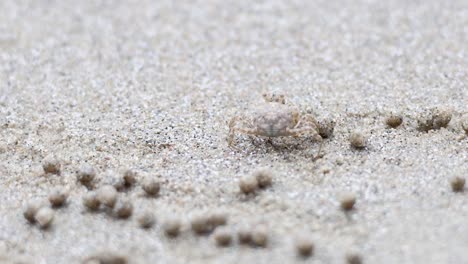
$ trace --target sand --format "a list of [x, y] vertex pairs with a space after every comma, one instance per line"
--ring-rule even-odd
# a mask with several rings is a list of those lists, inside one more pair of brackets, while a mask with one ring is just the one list
[[[293, 248], [295, 233], [308, 234], [316, 246], [311, 263], [344, 263], [345, 253], [357, 251], [366, 263], [468, 263], [468, 218], [467, 192], [453, 193], [449, 181], [454, 176], [468, 177], [468, 139], [459, 139], [464, 133], [459, 123], [468, 111], [468, 30], [468, 6], [466, 1], [175, 1], [86, 1], [0, 0], [0, 222], [0, 262], [24, 261], [28, 263], [81, 263], [86, 257], [101, 251], [118, 252], [128, 257], [129, 263], [304, 263]], [[337, 122], [333, 136], [323, 142], [323, 158], [313, 161], [319, 144], [306, 138], [263, 139], [236, 135], [237, 150], [227, 147], [228, 120], [262, 101], [262, 92], [285, 93], [289, 102], [320, 119], [333, 118]], [[133, 201], [134, 211], [129, 220], [117, 220], [105, 212], [88, 213], [80, 201], [88, 189], [76, 182], [76, 172], [83, 163], [92, 164], [102, 182], [128, 168], [136, 169], [140, 178], [150, 177], [161, 181], [161, 192], [158, 198], [145, 197], [139, 185], [119, 195]], [[225, 211], [229, 216], [227, 227], [233, 231], [244, 225], [262, 226], [269, 234], [268, 248], [258, 249], [235, 245], [219, 249], [211, 236], [196, 237], [189, 229], [189, 218], [210, 210]], [[67, 207], [57, 209], [50, 229], [42, 230], [26, 221], [22, 215], [24, 203], [32, 199], [43, 199], [58, 186], [70, 191]], [[268, 167], [274, 175], [273, 185], [250, 198], [239, 194], [238, 180], [261, 167]], [[416, 129], [418, 112], [435, 107], [449, 109], [453, 114], [448, 127], [424, 133]], [[182, 234], [176, 239], [165, 238], [160, 224], [171, 215], [183, 221]], [[369, 135], [366, 149], [353, 150], [347, 138], [354, 129]], [[355, 193], [357, 200], [354, 211], [346, 215], [339, 208], [339, 196], [345, 192]], [[157, 220], [155, 228], [144, 230], [138, 227], [136, 216], [145, 210], [153, 211]], [[62, 166], [60, 175], [44, 175], [41, 165], [45, 158], [57, 158]], [[383, 119], [391, 112], [402, 114], [404, 124], [396, 129], [387, 129]]]

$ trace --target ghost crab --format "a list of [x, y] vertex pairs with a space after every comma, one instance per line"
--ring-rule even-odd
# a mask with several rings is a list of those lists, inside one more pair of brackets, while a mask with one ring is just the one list
[[228, 142], [229, 146], [233, 146], [234, 138], [236, 132], [249, 135], [267, 137], [267, 138], [293, 136], [291, 137], [310, 136], [315, 140], [320, 142], [319, 150], [316, 158], [319, 157], [323, 140], [319, 133], [319, 124], [311, 114], [301, 114], [297, 107], [287, 104], [284, 95], [272, 94], [262, 94], [265, 102], [255, 108], [250, 116], [243, 115], [233, 117], [229, 123], [229, 131]]

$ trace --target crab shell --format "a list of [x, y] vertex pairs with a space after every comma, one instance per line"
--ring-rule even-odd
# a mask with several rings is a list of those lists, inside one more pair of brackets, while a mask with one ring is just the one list
[[298, 124], [300, 115], [298, 110], [293, 107], [280, 103], [272, 102], [271, 103], [257, 107], [252, 116], [252, 122], [255, 129], [257, 130], [258, 134], [263, 135], [268, 137], [272, 137], [289, 136], [289, 130], [294, 128]]

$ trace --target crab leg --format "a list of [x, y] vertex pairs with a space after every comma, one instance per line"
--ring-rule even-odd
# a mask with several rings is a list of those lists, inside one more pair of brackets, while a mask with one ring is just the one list
[[231, 147], [234, 140], [234, 139], [235, 132], [237, 131], [244, 134], [253, 135], [258, 135], [258, 131], [255, 129], [246, 128], [242, 128], [236, 127], [236, 124], [239, 119], [238, 115], [237, 117], [233, 117], [229, 123], [229, 130], [228, 143]]
[[323, 144], [323, 140], [322, 138], [317, 132], [315, 128], [308, 126], [306, 127], [300, 128], [288, 129], [288, 134], [292, 135], [293, 136], [298, 136], [307, 133], [311, 133], [315, 140], [320, 142], [319, 149], [316, 155], [313, 159], [314, 161], [320, 158], [321, 158], [321, 152]]
[[322, 138], [318, 133], [315, 128], [308, 126], [307, 127], [288, 129], [287, 131], [289, 135], [294, 136], [296, 137], [307, 133], [313, 136], [314, 140], [318, 141], [322, 141]]
[[229, 130], [228, 141], [228, 145], [231, 146], [234, 138], [235, 128], [236, 122], [238, 121], [239, 117], [236, 116], [232, 118], [229, 123]]
[[322, 157], [321, 153], [320, 155], [322, 148], [323, 144], [323, 140], [321, 140], [320, 143], [319, 148], [316, 155], [312, 160], [314, 161]]

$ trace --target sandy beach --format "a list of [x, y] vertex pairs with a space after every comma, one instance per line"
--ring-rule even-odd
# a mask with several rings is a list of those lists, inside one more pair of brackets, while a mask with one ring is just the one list
[[[136, 0], [108, 1], [2, 0], [0, 4], [0, 202], [0, 263], [80, 263], [101, 252], [122, 255], [131, 263], [346, 263], [346, 255], [353, 252], [362, 257], [362, 263], [468, 263], [468, 191], [453, 192], [450, 182], [453, 177], [468, 178], [468, 140], [462, 127], [468, 116], [468, 1], [407, 1], [401, 0], [315, 1], [165, 1]], [[249, 110], [263, 102], [262, 93], [284, 94], [287, 102], [320, 121], [335, 120], [334, 133], [323, 141], [322, 158], [314, 159], [320, 144], [307, 137], [267, 138], [236, 134], [233, 147], [228, 147], [229, 122], [234, 116], [248, 114]], [[96, 191], [129, 168], [137, 173], [135, 186], [118, 193], [119, 199], [127, 199], [134, 207], [129, 219], [118, 219], [105, 210], [91, 212], [82, 204], [83, 197], [91, 191], [77, 180], [77, 172], [85, 163], [96, 170]], [[48, 195], [57, 188], [68, 191], [66, 206], [55, 209], [52, 224], [46, 230], [28, 222], [23, 215], [25, 204], [36, 199], [47, 200]], [[191, 222], [196, 216], [222, 211], [227, 217], [227, 224], [222, 228], [234, 238], [228, 247], [218, 247], [213, 234], [197, 235], [191, 229]], [[247, 196], [240, 192], [239, 180], [264, 167], [272, 174], [272, 185]], [[436, 108], [451, 114], [449, 126], [427, 131], [418, 130], [420, 117]], [[245, 227], [264, 230], [268, 240], [265, 248], [239, 244], [237, 231]], [[314, 243], [314, 254], [308, 258], [299, 257], [294, 242], [302, 234]], [[179, 236], [172, 238], [165, 236], [163, 224], [168, 219], [178, 219], [182, 224]], [[148, 178], [160, 183], [160, 193], [155, 197], [146, 196], [141, 184]], [[148, 229], [140, 228], [137, 218], [146, 210], [155, 214], [155, 225]], [[352, 211], [340, 210], [340, 197], [345, 193], [353, 194], [357, 200]], [[365, 149], [352, 148], [349, 139], [352, 132], [361, 132], [367, 139]], [[43, 164], [53, 158], [61, 166], [58, 174], [44, 173]], [[389, 128], [384, 121], [392, 113], [402, 117], [403, 123], [396, 128]]]

